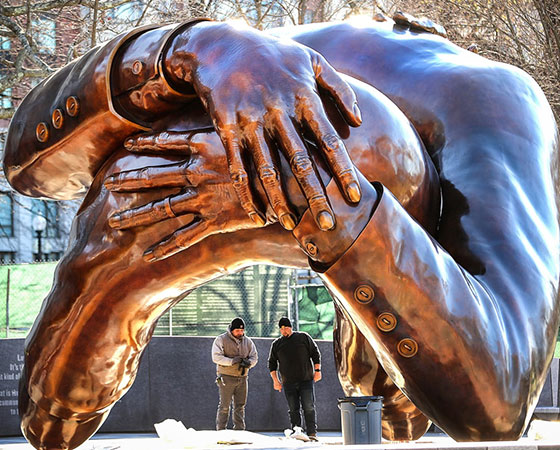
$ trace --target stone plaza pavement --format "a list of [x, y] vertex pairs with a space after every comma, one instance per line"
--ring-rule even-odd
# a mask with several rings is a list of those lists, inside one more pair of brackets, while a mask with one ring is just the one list
[[[138, 435], [121, 434], [117, 435], [98, 435], [81, 446], [77, 450], [175, 450], [188, 449], [259, 450], [281, 450], [285, 449], [304, 450], [309, 450], [321, 448], [325, 450], [439, 450], [560, 450], [560, 434], [555, 438], [549, 438], [545, 440], [535, 440], [527, 438], [523, 438], [515, 442], [499, 442], [457, 443], [448, 437], [441, 435], [428, 435], [413, 443], [396, 443], [385, 442], [379, 445], [362, 445], [344, 446], [342, 437], [340, 433], [324, 433], [319, 436], [319, 442], [304, 442], [293, 439], [286, 438], [280, 433], [268, 433], [264, 434], [239, 431], [201, 431], [190, 430], [185, 434], [175, 436], [169, 440], [160, 439], [156, 434]], [[33, 448], [21, 438], [0, 438], [0, 450], [33, 450]]]

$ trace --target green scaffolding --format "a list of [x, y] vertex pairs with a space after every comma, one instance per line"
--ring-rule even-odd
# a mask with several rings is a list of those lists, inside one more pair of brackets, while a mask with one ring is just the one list
[[335, 313], [332, 298], [326, 288], [322, 285], [301, 285], [294, 288], [298, 309], [298, 314], [299, 330], [307, 332], [315, 339], [332, 339], [333, 328]]

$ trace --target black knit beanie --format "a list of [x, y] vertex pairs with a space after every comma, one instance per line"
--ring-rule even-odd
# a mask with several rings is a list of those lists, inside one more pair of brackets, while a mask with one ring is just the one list
[[233, 319], [229, 326], [229, 330], [232, 331], [236, 329], [245, 329], [245, 323], [243, 319], [238, 317], [234, 319]]
[[280, 329], [282, 326], [290, 327], [291, 329], [292, 325], [290, 321], [287, 317], [282, 317], [279, 321], [278, 325]]

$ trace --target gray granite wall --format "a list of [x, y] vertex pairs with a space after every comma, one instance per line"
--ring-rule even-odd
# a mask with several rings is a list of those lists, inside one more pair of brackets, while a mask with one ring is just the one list
[[[218, 399], [218, 392], [215, 382], [215, 366], [211, 360], [212, 337], [154, 337], [144, 354], [137, 378], [129, 392], [116, 404], [100, 432], [154, 432], [153, 424], [171, 418], [182, 421], [187, 428], [210, 429], [215, 428], [215, 416]], [[273, 390], [272, 383], [267, 367], [268, 354], [272, 339], [256, 337], [255, 342], [259, 355], [259, 363], [250, 371], [248, 403], [246, 410], [246, 424], [250, 431], [280, 431], [289, 427], [286, 401], [284, 395]], [[17, 411], [17, 386], [23, 358], [23, 339], [1, 339], [0, 344], [0, 436], [20, 435]], [[316, 384], [316, 402], [319, 430], [340, 430], [340, 415], [336, 399], [343, 396], [335, 371], [331, 341], [318, 341], [323, 360], [323, 380]]]
[[[210, 354], [213, 337], [155, 337], [144, 354], [136, 381], [127, 394], [117, 403], [100, 431], [105, 432], [154, 432], [153, 424], [171, 418], [182, 421], [187, 428], [204, 429], [214, 429], [218, 392], [215, 383], [215, 369]], [[259, 338], [255, 339], [259, 355], [259, 364], [250, 372], [246, 424], [250, 431], [281, 431], [289, 426], [286, 401], [283, 394], [274, 391], [266, 363], [272, 339]], [[20, 435], [17, 407], [18, 382], [23, 363], [23, 339], [0, 339], [0, 436]], [[343, 396], [335, 371], [331, 341], [318, 341], [323, 359], [323, 380], [316, 384], [316, 402], [319, 430], [340, 430], [340, 415], [336, 399]], [[558, 386], [560, 363], [555, 358], [550, 370], [535, 413], [536, 417], [557, 420], [560, 416]]]

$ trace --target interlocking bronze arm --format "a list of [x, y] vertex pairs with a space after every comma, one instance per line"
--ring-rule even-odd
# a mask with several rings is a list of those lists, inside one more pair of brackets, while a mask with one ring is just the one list
[[[382, 132], [365, 137], [350, 151], [355, 165], [368, 180], [384, 183], [382, 202], [354, 247], [333, 258], [352, 271], [336, 274], [336, 263], [324, 274], [360, 332], [367, 337], [385, 372], [421, 411], [457, 439], [513, 439], [522, 432], [537, 401], [552, 356], [558, 324], [558, 227], [554, 185], [558, 143], [557, 128], [547, 101], [534, 81], [517, 69], [483, 59], [440, 38], [410, 32], [388, 21], [357, 27], [345, 23], [296, 28], [291, 37], [323, 54], [339, 71], [352, 74], [383, 92], [406, 114], [425, 145], [442, 182], [442, 213], [424, 207], [420, 197], [406, 197], [407, 173], [426, 164], [423, 159], [405, 157]], [[108, 410], [132, 382], [141, 353], [149, 338], [154, 320], [187, 290], [205, 281], [255, 261], [300, 266], [306, 264], [290, 236], [277, 225], [208, 236], [202, 242], [168, 258], [147, 264], [142, 258], [144, 250], [192, 221], [189, 215], [134, 229], [120, 230], [109, 227], [108, 217], [179, 192], [145, 192], [130, 197], [103, 189], [103, 179], [116, 173], [177, 162], [170, 157], [118, 154], [98, 173], [99, 162], [64, 166], [60, 159], [49, 180], [40, 152], [32, 153], [30, 192], [37, 192], [57, 178], [74, 177], [80, 165], [85, 178], [97, 176], [74, 223], [74, 240], [59, 267], [53, 289], [29, 338], [21, 398], [26, 434], [34, 445], [55, 449], [76, 445], [92, 433]], [[416, 435], [422, 427], [411, 423], [418, 418], [425, 425], [425, 418], [413, 411], [401, 436]], [[153, 131], [184, 131], [193, 129], [164, 118]], [[336, 343], [344, 349], [359, 342], [361, 334], [351, 331]], [[367, 354], [348, 372], [357, 380], [361, 364], [372, 367]], [[389, 180], [375, 166], [388, 155], [395, 158], [387, 162]], [[418, 225], [410, 219], [423, 210], [428, 214]], [[99, 139], [99, 151], [114, 152]], [[45, 139], [44, 129], [37, 129], [38, 137]], [[429, 236], [430, 223], [438, 225]], [[474, 420], [470, 411], [481, 413]], [[117, 286], [122, 297], [114, 297]], [[410, 205], [405, 213], [400, 204]]]
[[[198, 230], [204, 237], [203, 241], [169, 257], [149, 263], [142, 257], [145, 250], [183, 227], [189, 227], [193, 218], [190, 214], [122, 230], [109, 227], [109, 218], [116, 213], [136, 208], [178, 193], [178, 188], [169, 186], [154, 190], [146, 189], [134, 194], [108, 191], [103, 184], [105, 180], [123, 180], [117, 173], [134, 174], [133, 184], [146, 167], [169, 167], [175, 160], [178, 168], [183, 165], [185, 156], [172, 156], [133, 154], [123, 150], [104, 166], [97, 176], [74, 222], [73, 238], [58, 270], [53, 290], [50, 294], [29, 338], [26, 359], [26, 375], [22, 382], [22, 398], [30, 397], [22, 405], [23, 429], [28, 439], [37, 447], [45, 444], [74, 446], [89, 437], [113, 403], [124, 394], [134, 379], [139, 359], [149, 340], [156, 319], [191, 289], [207, 281], [255, 262], [268, 262], [303, 267], [307, 263], [290, 234], [277, 225], [231, 233], [208, 233], [208, 229]], [[356, 89], [367, 113], [366, 127], [350, 129], [346, 142], [354, 160], [362, 162], [362, 170], [372, 179], [382, 178], [419, 217], [433, 217], [432, 207], [438, 210], [439, 193], [435, 173], [407, 119], [383, 96], [365, 85], [357, 85]], [[225, 214], [217, 219], [211, 208], [232, 210], [229, 203], [236, 207], [238, 219], [254, 225], [246, 216], [230, 183], [223, 184], [212, 196], [221, 195], [219, 199], [207, 197], [213, 188], [201, 182], [228, 180], [227, 163], [219, 164], [226, 154], [215, 136], [203, 131], [190, 141], [190, 152], [210, 161], [200, 165], [197, 177], [190, 178], [196, 189], [206, 189], [204, 197], [193, 197], [189, 202], [201, 219], [213, 224], [215, 220], [231, 220], [232, 216]], [[300, 210], [307, 209], [306, 201], [294, 179], [287, 186], [289, 197]], [[179, 133], [187, 119], [178, 119], [165, 128]], [[369, 143], [380, 140], [391, 145], [378, 148]], [[400, 162], [403, 158], [416, 163], [403, 169]], [[289, 165], [283, 165], [284, 175], [289, 174]], [[48, 335], [49, 348], [42, 347]], [[74, 387], [87, 386], [85, 390]]]

